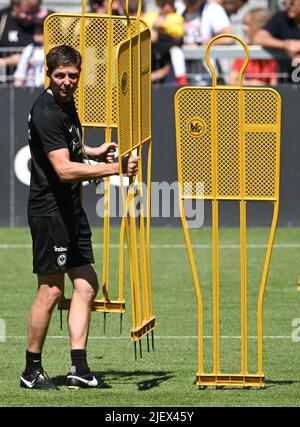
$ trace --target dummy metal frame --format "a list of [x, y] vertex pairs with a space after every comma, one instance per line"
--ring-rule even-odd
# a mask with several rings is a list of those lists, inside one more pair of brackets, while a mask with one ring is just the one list
[[[118, 132], [119, 154], [122, 160], [136, 151], [140, 159], [138, 163], [138, 173], [136, 179], [130, 177], [127, 198], [125, 192], [122, 167], [120, 162], [120, 175], [124, 217], [123, 222], [126, 232], [130, 264], [130, 277], [133, 326], [131, 330], [131, 337], [135, 344], [140, 341], [143, 336], [147, 336], [147, 344], [149, 352], [148, 335], [151, 331], [152, 339], [152, 345], [154, 349], [153, 332], [155, 325], [155, 317], [153, 313], [151, 268], [150, 255], [150, 226], [151, 170], [152, 155], [151, 138], [151, 35], [149, 29], [140, 30], [141, 1], [138, 2], [137, 19], [137, 25], [138, 31], [136, 35], [132, 35], [132, 27], [129, 17], [129, 0], [126, 0], [126, 13], [129, 30], [128, 40], [120, 44], [118, 48], [117, 74], [118, 98]], [[147, 146], [148, 150], [147, 175], [147, 197], [143, 193], [143, 146]], [[138, 210], [139, 234], [137, 230], [137, 223], [134, 200], [138, 197]], [[147, 202], [147, 216], [145, 228], [145, 198]], [[146, 84], [142, 85], [142, 78], [146, 78]], [[138, 251], [138, 237], [139, 235], [140, 251]], [[137, 110], [133, 113], [133, 104]], [[149, 124], [143, 127], [143, 121]], [[137, 48], [135, 54], [133, 45]], [[142, 136], [142, 129], [146, 135]]]
[[[249, 61], [249, 54], [247, 46], [240, 38], [229, 34], [214, 37], [209, 44], [206, 51], [206, 61], [213, 78], [212, 87], [186, 87], [179, 90], [175, 96], [176, 132], [178, 167], [180, 209], [183, 228], [196, 293], [198, 308], [198, 361], [197, 386], [264, 386], [265, 380], [263, 369], [263, 300], [279, 211], [279, 171], [280, 149], [280, 126], [281, 108], [279, 95], [274, 89], [250, 88], [243, 88], [243, 76]], [[241, 372], [226, 374], [220, 371], [220, 340], [219, 293], [220, 289], [219, 278], [219, 202], [225, 200], [238, 201], [240, 206], [240, 255], [241, 325]], [[201, 91], [209, 94], [211, 102], [211, 158], [205, 161], [211, 164], [210, 175], [212, 189], [211, 194], [205, 194], [205, 188], [203, 196], [191, 195], [186, 195], [184, 191], [184, 173], [181, 155], [181, 132], [183, 133], [184, 124], [180, 122], [180, 99], [186, 94], [187, 99], [195, 91]], [[268, 201], [273, 203], [273, 215], [264, 267], [260, 285], [257, 310], [258, 316], [258, 369], [257, 374], [250, 374], [248, 370], [248, 330], [247, 307], [247, 264], [246, 241], [246, 203], [250, 201]], [[213, 369], [212, 373], [205, 373], [203, 363], [204, 356], [203, 343], [203, 303], [199, 280], [185, 213], [184, 203], [185, 199], [202, 199], [211, 200], [212, 206], [213, 288]], [[239, 194], [235, 196], [231, 194], [219, 194], [219, 176], [221, 167], [219, 163], [218, 116], [217, 92], [228, 91], [238, 91], [239, 119]], [[253, 195], [249, 197], [246, 190], [247, 170], [246, 132], [258, 134], [265, 132], [271, 132], [277, 136], [274, 146], [275, 157], [274, 174], [270, 177], [271, 185], [274, 190], [272, 195], [254, 197]], [[244, 49], [246, 58], [240, 72], [238, 86], [218, 86], [216, 72], [210, 60], [210, 49], [219, 39], [230, 37], [241, 43]], [[278, 115], [276, 123], [262, 124], [246, 124], [245, 117], [246, 94], [250, 91], [269, 94], [275, 102], [273, 106]], [[231, 176], [231, 165], [228, 163], [227, 176]], [[257, 193], [255, 180], [253, 187]], [[201, 160], [194, 159], [198, 165]], [[203, 143], [200, 137], [198, 143]], [[228, 123], [229, 128], [232, 123]]]

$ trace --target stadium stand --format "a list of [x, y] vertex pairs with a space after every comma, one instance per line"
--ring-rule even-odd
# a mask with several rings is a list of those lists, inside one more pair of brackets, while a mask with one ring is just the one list
[[[230, 16], [233, 32], [240, 37], [244, 37], [242, 26], [243, 17], [248, 10], [258, 7], [265, 7], [274, 10], [281, 4], [280, 1], [274, 0], [248, 0], [246, 4], [234, 15]], [[42, 3], [43, 7], [59, 12], [78, 13], [81, 11], [81, 0], [43, 0]], [[187, 72], [191, 84], [197, 82], [198, 68], [197, 63], [201, 62], [201, 56], [199, 57], [199, 53], [202, 54], [201, 47], [193, 49], [184, 52], [185, 57], [188, 67]], [[230, 70], [231, 62], [226, 59], [226, 50], [220, 54], [222, 70], [224, 71], [225, 79]], [[155, 10], [155, 0], [145, 0], [145, 10], [148, 11]], [[264, 59], [267, 52], [262, 49], [258, 48], [255, 52], [256, 57]], [[0, 80], [8, 83], [11, 81], [10, 76], [3, 76], [3, 70], [0, 69]], [[0, 10], [10, 4], [10, 0], [0, 0]], [[183, 5], [183, 0], [177, 0], [176, 5], [180, 11], [180, 4]], [[6, 48], [1, 47], [1, 53], [2, 51]]]

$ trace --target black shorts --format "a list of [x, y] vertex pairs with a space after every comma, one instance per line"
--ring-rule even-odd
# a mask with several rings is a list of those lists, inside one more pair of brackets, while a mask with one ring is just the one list
[[88, 264], [94, 263], [94, 259], [91, 238], [92, 233], [85, 213], [82, 212], [71, 217], [63, 217], [58, 216], [48, 217], [28, 217], [28, 221], [33, 241], [33, 273], [43, 275], [64, 272], [68, 269]]

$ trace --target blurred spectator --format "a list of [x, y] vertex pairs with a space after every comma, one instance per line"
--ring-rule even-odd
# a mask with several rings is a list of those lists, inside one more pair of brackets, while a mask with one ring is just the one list
[[258, 31], [254, 38], [254, 43], [267, 48], [272, 48], [284, 50], [292, 60], [288, 59], [278, 61], [281, 72], [288, 76], [288, 81], [292, 82], [293, 71], [299, 66], [300, 58], [298, 62], [297, 57], [300, 57], [300, 0], [285, 0], [284, 4], [285, 6], [284, 11], [277, 12], [267, 23], [264, 28]]
[[[218, 35], [229, 33], [232, 33], [230, 21], [222, 5], [219, 4], [213, 1], [201, 0], [185, 0], [185, 5], [186, 7], [183, 13], [185, 23], [184, 46], [187, 47], [194, 47], [198, 45], [207, 45], [212, 38]], [[191, 62], [187, 64], [189, 72], [194, 76], [195, 84], [206, 85], [211, 83], [211, 74], [203, 60], [198, 60], [195, 68], [195, 63]], [[213, 65], [220, 77], [222, 70], [219, 61], [212, 60]], [[216, 43], [221, 44], [233, 44], [233, 39], [227, 38], [223, 38]], [[223, 80], [219, 78], [219, 83], [223, 83]]]
[[167, 81], [171, 73], [172, 68], [171, 63], [171, 58], [168, 50], [165, 50], [161, 51], [152, 49], [151, 66], [151, 79], [153, 83], [163, 83]]
[[[268, 85], [277, 85], [277, 61], [274, 59], [250, 59], [248, 66], [244, 74], [244, 81], [246, 85], [253, 85], [257, 86]], [[254, 36], [266, 23], [270, 18], [272, 14], [268, 9], [259, 8], [248, 12], [244, 17], [243, 24], [243, 30], [248, 39], [249, 44], [253, 44]], [[242, 58], [234, 61], [232, 65], [232, 69], [228, 80], [228, 84], [233, 85], [237, 85], [239, 81], [240, 70], [246, 59]]]
[[[107, 14], [108, 10], [109, 0], [89, 0], [90, 11], [93, 13], [100, 14]], [[112, 15], [118, 16], [121, 15], [125, 15], [124, 10], [120, 1], [121, 0], [113, 0], [112, 5]]]
[[174, 0], [156, 0], [155, 2], [159, 10], [159, 11], [148, 12], [143, 15], [143, 19], [151, 29], [153, 28], [163, 33], [168, 35], [174, 39], [180, 41], [184, 34], [184, 20], [182, 16], [176, 13]]
[[89, 0], [89, 4], [90, 12], [98, 14], [105, 14], [104, 5], [104, 0]]
[[151, 30], [152, 44], [152, 49], [155, 55], [156, 50], [160, 52], [167, 51], [169, 52], [177, 85], [178, 84], [187, 84], [185, 65], [185, 60], [181, 46], [184, 33], [184, 20], [182, 16], [175, 12], [174, 0], [156, 0], [156, 4], [159, 10], [158, 12], [150, 12], [143, 15], [143, 19]]
[[[185, 24], [184, 44], [189, 46], [206, 45], [214, 37], [221, 34], [232, 33], [230, 21], [223, 7], [219, 4], [215, 2], [210, 2], [206, 0], [185, 0], [185, 5], [186, 7], [183, 13]], [[233, 44], [232, 40], [228, 38], [220, 40], [220, 44]]]
[[[33, 42], [33, 37], [35, 21], [37, 19], [45, 18], [51, 12], [45, 9], [41, 9], [41, 0], [13, 0], [11, 3], [11, 7], [0, 12], [0, 47], [9, 48], [22, 48]], [[5, 66], [7, 75], [12, 75], [20, 58], [20, 53], [7, 53], [1, 55], [0, 61], [0, 65]]]
[[44, 43], [43, 26], [44, 20], [36, 21], [35, 28], [33, 38], [34, 42], [28, 45], [24, 50], [22, 54], [16, 70], [14, 74], [14, 85], [17, 87], [23, 86], [32, 87], [38, 87], [43, 86], [44, 82], [44, 52], [43, 41]]
[[[172, 68], [170, 55], [169, 48], [165, 48], [165, 45], [156, 45], [158, 38], [158, 32], [151, 30], [152, 45], [151, 54], [151, 79], [154, 84], [158, 83], [159, 84], [164, 82], [170, 78]], [[129, 2], [129, 15], [136, 16], [138, 5], [138, 0], [134, 0], [136, 1]], [[144, 21], [145, 11], [145, 2], [142, 0], [141, 9], [142, 14], [142, 18]]]
[[239, 10], [241, 8], [246, 4], [248, 0], [214, 0], [223, 5], [223, 6], [226, 12], [229, 17], [232, 15], [236, 14]]

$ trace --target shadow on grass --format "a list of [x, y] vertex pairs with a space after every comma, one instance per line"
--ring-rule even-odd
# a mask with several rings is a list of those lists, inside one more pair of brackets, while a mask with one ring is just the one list
[[147, 380], [142, 381], [137, 383], [138, 389], [139, 391], [143, 391], [152, 389], [152, 388], [160, 386], [160, 384], [172, 378], [172, 375], [161, 375], [159, 377]]
[[290, 385], [292, 384], [299, 383], [300, 381], [288, 380], [273, 380], [269, 379], [271, 380], [266, 380], [266, 383], [265, 388], [273, 387], [277, 385]]
[[[115, 382], [129, 383], [136, 382], [137, 387], [139, 391], [145, 391], [160, 386], [161, 383], [168, 381], [172, 377], [171, 372], [155, 371], [113, 371], [108, 371], [104, 372], [92, 372], [97, 378], [101, 388], [106, 389], [113, 387], [106, 381], [112, 382], [117, 381]], [[66, 376], [57, 376], [52, 378], [52, 379], [57, 386], [66, 386]], [[139, 377], [151, 377], [148, 379], [143, 379], [139, 381]]]

